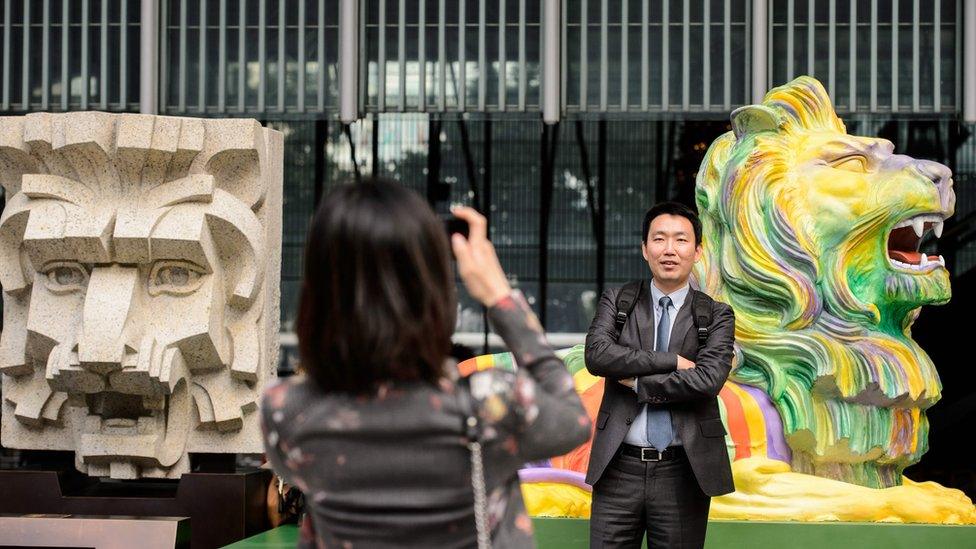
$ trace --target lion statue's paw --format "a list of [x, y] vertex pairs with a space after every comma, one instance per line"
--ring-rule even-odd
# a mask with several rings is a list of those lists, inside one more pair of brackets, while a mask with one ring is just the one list
[[733, 473], [737, 490], [731, 494], [713, 498], [710, 513], [712, 519], [811, 521], [846, 521], [954, 524], [976, 524], [976, 506], [963, 492], [931, 482], [914, 482], [906, 478], [901, 486], [884, 489], [875, 489], [804, 474], [792, 472], [787, 463], [760, 457], [742, 459], [733, 463]]

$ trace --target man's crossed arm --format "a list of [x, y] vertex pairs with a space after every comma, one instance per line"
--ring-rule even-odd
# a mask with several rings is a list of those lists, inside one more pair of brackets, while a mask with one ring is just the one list
[[585, 354], [586, 367], [590, 373], [620, 382], [630, 387], [636, 386], [638, 400], [643, 403], [657, 403], [683, 401], [715, 397], [724, 385], [731, 367], [734, 337], [734, 313], [728, 305], [717, 302], [707, 341], [699, 350], [694, 363], [674, 353], [634, 349], [618, 344], [614, 321], [616, 310], [612, 290], [607, 290], [601, 297], [597, 313], [587, 335]]

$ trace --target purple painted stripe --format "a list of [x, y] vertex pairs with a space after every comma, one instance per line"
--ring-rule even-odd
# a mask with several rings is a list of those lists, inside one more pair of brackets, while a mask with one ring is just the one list
[[593, 488], [585, 482], [585, 475], [579, 472], [562, 469], [544, 467], [522, 469], [518, 471], [520, 482], [527, 483], [547, 482], [569, 484], [590, 492]]
[[793, 460], [791, 451], [785, 441], [785, 436], [780, 416], [766, 393], [759, 388], [739, 383], [735, 384], [742, 389], [752, 397], [758, 405], [764, 417], [767, 441], [767, 454], [769, 458], [789, 463]]

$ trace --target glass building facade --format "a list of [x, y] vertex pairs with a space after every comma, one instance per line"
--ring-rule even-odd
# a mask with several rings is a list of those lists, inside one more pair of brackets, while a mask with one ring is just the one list
[[[956, 241], [942, 243], [954, 274], [960, 276], [976, 265], [976, 247], [969, 236], [976, 196], [969, 188], [976, 170], [974, 125], [962, 121], [962, 90], [963, 2], [955, 0], [771, 0], [764, 3], [763, 21], [757, 25], [755, 4], [746, 0], [567, 0], [554, 19], [559, 26], [559, 124], [545, 126], [539, 118], [543, 100], [544, 2], [525, 0], [371, 0], [352, 3], [358, 7], [358, 121], [346, 126], [339, 121], [339, 0], [163, 0], [157, 3], [158, 104], [140, 105], [140, 45], [144, 0], [0, 0], [2, 61], [1, 110], [7, 113], [78, 110], [140, 111], [183, 116], [254, 117], [286, 134], [286, 174], [282, 320], [286, 332], [293, 318], [305, 231], [316, 202], [329, 187], [364, 173], [388, 176], [429, 196], [437, 185], [449, 187], [452, 200], [477, 205], [491, 217], [491, 235], [509, 272], [529, 298], [552, 333], [577, 334], [559, 341], [581, 340], [600, 289], [639, 276], [644, 268], [636, 251], [641, 213], [652, 203], [669, 197], [691, 202], [696, 172], [709, 142], [728, 128], [728, 112], [753, 100], [756, 32], [766, 41], [762, 70], [767, 88], [806, 73], [824, 81], [850, 131], [892, 138], [900, 152], [941, 161], [953, 168], [958, 196]], [[471, 339], [486, 332], [481, 311], [465, 298], [457, 327]]]
[[[0, 0], [0, 112], [97, 110], [211, 117], [252, 117], [285, 133], [285, 170], [282, 287], [283, 342], [288, 350], [302, 266], [305, 232], [317, 202], [329, 188], [365, 173], [390, 177], [430, 198], [446, 190], [452, 201], [473, 204], [489, 215], [491, 237], [514, 284], [523, 289], [558, 346], [581, 342], [601, 289], [644, 275], [646, 268], [638, 252], [641, 216], [648, 206], [664, 198], [692, 202], [696, 174], [709, 143], [727, 129], [730, 110], [753, 101], [758, 92], [806, 73], [824, 82], [850, 132], [891, 138], [899, 152], [946, 163], [954, 172], [958, 208], [939, 243], [958, 288], [974, 278], [976, 259], [976, 126], [964, 105], [976, 89], [965, 89], [965, 38], [976, 31], [963, 23], [972, 2], [949, 0], [564, 0], [560, 14], [546, 14], [541, 0], [365, 0], [350, 3], [358, 8], [356, 122], [340, 121], [340, 0]], [[547, 24], [558, 24], [558, 124], [543, 124]], [[480, 351], [496, 345], [480, 307], [463, 295], [457, 322], [461, 340]], [[153, 69], [139, 62], [145, 24], [154, 25], [158, 63], [155, 95], [141, 89], [140, 76]], [[948, 371], [946, 398], [962, 398], [976, 380]], [[917, 324], [921, 337], [954, 322], [925, 313]], [[976, 491], [972, 470], [969, 479], [955, 483]], [[156, 20], [141, 19], [148, 4]]]

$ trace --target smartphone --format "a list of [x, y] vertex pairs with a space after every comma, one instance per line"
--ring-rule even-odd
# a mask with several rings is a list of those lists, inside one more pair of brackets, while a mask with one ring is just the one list
[[453, 234], [461, 234], [466, 240], [469, 236], [469, 224], [464, 220], [450, 214], [442, 218], [443, 220], [446, 232], [449, 239], [451, 238]]

